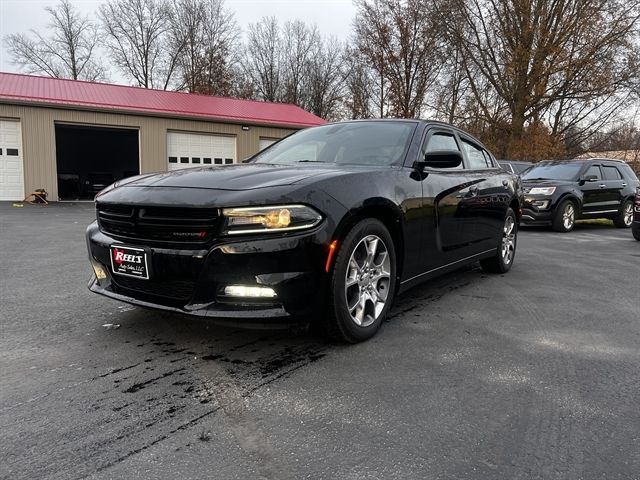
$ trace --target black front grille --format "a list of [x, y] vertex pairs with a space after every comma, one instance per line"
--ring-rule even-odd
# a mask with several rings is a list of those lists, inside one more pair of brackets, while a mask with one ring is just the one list
[[201, 244], [207, 243], [217, 232], [218, 228], [219, 217], [217, 209], [170, 207], [156, 207], [104, 204], [97, 204], [97, 218], [101, 231], [109, 235], [129, 240], [138, 240], [155, 242]]
[[118, 275], [113, 275], [113, 281], [117, 287], [126, 290], [131, 290], [145, 294], [176, 300], [186, 301], [191, 298], [195, 286], [195, 282], [187, 280], [169, 280], [165, 281], [157, 280], [144, 280]]

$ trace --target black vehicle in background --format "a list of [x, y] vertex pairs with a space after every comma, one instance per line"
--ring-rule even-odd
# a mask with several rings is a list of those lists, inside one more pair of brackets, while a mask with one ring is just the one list
[[507, 171], [516, 174], [520, 174], [526, 170], [534, 164], [532, 162], [522, 161], [515, 161], [499, 160], [498, 162], [501, 167]]
[[634, 213], [632, 228], [632, 234], [636, 240], [640, 241], [640, 186], [636, 192], [635, 198]]
[[396, 293], [438, 275], [478, 261], [485, 271], [504, 273], [511, 268], [515, 255], [522, 194], [520, 178], [499, 168], [493, 156], [474, 137], [446, 124], [413, 120], [378, 120], [332, 124], [300, 131], [265, 149], [244, 164], [221, 167], [211, 166], [133, 177], [110, 186], [96, 197], [97, 220], [86, 229], [89, 255], [95, 274], [88, 287], [94, 292], [133, 304], [234, 321], [288, 317], [318, 320], [330, 336], [354, 343], [374, 336], [385, 317]]
[[537, 163], [522, 175], [525, 198], [522, 221], [526, 225], [550, 225], [555, 231], [566, 232], [572, 230], [577, 219], [607, 218], [612, 220], [617, 228], [628, 228], [632, 226], [634, 206], [634, 196], [639, 183], [638, 179], [629, 165], [622, 161], [607, 159], [591, 159], [585, 160], [547, 161]]

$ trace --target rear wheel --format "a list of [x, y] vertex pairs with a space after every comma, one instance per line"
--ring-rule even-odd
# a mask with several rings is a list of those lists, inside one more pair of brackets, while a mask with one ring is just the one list
[[489, 258], [480, 261], [481, 266], [484, 271], [492, 273], [505, 273], [509, 271], [514, 261], [517, 243], [517, 233], [518, 227], [516, 217], [513, 209], [508, 208], [504, 223], [502, 236], [499, 244], [497, 247], [495, 255]]
[[570, 200], [565, 200], [557, 207], [552, 224], [552, 229], [559, 232], [568, 232], [572, 230], [575, 224], [576, 216], [576, 207], [574, 202]]
[[633, 221], [633, 208], [634, 206], [632, 200], [626, 200], [623, 205], [620, 213], [613, 221], [615, 226], [619, 228], [631, 228]]
[[374, 219], [365, 219], [356, 224], [346, 236], [338, 252], [330, 279], [329, 292], [329, 303], [324, 320], [325, 332], [333, 339], [354, 343], [366, 340], [375, 335], [386, 316], [393, 298], [396, 280], [396, 261], [394, 245], [390, 234], [382, 223]]

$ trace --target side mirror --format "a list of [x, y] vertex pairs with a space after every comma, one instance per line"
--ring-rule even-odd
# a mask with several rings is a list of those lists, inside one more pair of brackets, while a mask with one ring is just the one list
[[421, 170], [426, 167], [442, 169], [455, 168], [461, 165], [463, 160], [462, 153], [457, 150], [440, 150], [426, 153], [423, 161], [416, 161], [413, 166]]

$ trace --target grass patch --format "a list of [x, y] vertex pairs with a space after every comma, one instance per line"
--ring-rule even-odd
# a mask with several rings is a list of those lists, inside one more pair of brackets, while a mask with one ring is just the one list
[[595, 219], [588, 219], [578, 220], [577, 219], [576, 224], [590, 225], [597, 225], [612, 226], [614, 225], [612, 220], [608, 219], [601, 219], [597, 218]]

